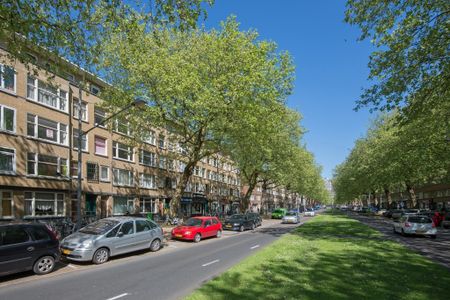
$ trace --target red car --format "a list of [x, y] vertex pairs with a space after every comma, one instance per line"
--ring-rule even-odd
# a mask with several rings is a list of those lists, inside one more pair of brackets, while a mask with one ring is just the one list
[[222, 225], [220, 221], [215, 217], [208, 217], [193, 217], [187, 220], [185, 224], [176, 227], [171, 231], [172, 238], [176, 239], [191, 240], [197, 243], [203, 238], [212, 237], [216, 237], [220, 238], [222, 234]]

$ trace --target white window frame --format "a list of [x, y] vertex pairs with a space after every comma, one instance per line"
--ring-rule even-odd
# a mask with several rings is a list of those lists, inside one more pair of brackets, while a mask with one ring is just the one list
[[[40, 87], [39, 82], [43, 82], [43, 81], [29, 74], [27, 76], [27, 99], [48, 107], [67, 113], [68, 113], [69, 107], [68, 108], [69, 102], [69, 98], [68, 100], [69, 93], [68, 91], [57, 88], [57, 93], [56, 95], [42, 87]], [[39, 96], [38, 94], [39, 90], [40, 90], [46, 93], [52, 94], [57, 97], [56, 106], [50, 105], [39, 101]], [[61, 109], [61, 99], [65, 99], [65, 109]], [[30, 87], [34, 89], [32, 95], [32, 97], [29, 96], [28, 90]], [[33, 80], [33, 84], [28, 83], [28, 79], [29, 79]], [[65, 92], [65, 97], [61, 97], [61, 92]]]
[[[12, 66], [8, 66], [3, 64], [0, 64], [0, 89], [9, 93], [13, 93], [16, 94], [17, 88], [17, 71]], [[4, 75], [3, 77], [5, 66], [11, 68], [14, 72], [14, 89], [12, 90], [5, 88]]]
[[[110, 182], [110, 167], [108, 166], [100, 165], [99, 168], [99, 180], [102, 182]], [[107, 177], [105, 178], [102, 177], [102, 169], [105, 168], [106, 168], [107, 172]]]
[[[83, 132], [83, 136], [82, 139], [85, 138], [86, 142], [84, 147], [81, 150], [84, 152], [88, 152], [89, 147], [89, 143], [88, 134], [84, 134], [84, 131], [81, 132]], [[75, 142], [75, 132], [78, 132], [78, 128], [72, 128], [72, 143], [73, 149], [78, 150], [78, 148]], [[78, 137], [77, 135], [76, 140], [78, 143]]]
[[[55, 157], [57, 158], [57, 172], [62, 175], [61, 176], [41, 175], [38, 174], [39, 156], [40, 153], [27, 152], [27, 168], [26, 166], [27, 172], [27, 176], [36, 177], [49, 177], [53, 178], [68, 177], [70, 172], [69, 171], [69, 161], [68, 159], [57, 156], [50, 155], [46, 154], [40, 154], [43, 155]], [[28, 159], [28, 154], [30, 154], [34, 155], [34, 167], [33, 174], [30, 174], [30, 169], [29, 171], [28, 164], [29, 160]], [[64, 159], [66, 160], [66, 169], [67, 174], [62, 174], [61, 170], [62, 170], [63, 165], [60, 161]]]
[[[119, 134], [125, 135], [127, 136], [131, 136], [131, 132], [132, 133], [129, 121], [126, 121], [124, 122], [116, 118], [114, 121], [113, 126], [113, 131]], [[127, 133], [119, 131], [119, 123], [126, 125], [127, 129]]]
[[[54, 122], [56, 123], [57, 123], [57, 140], [56, 142], [54, 141], [43, 138], [38, 137], [39, 118], [49, 121], [53, 122], [55, 121], [53, 121], [46, 118], [40, 117], [40, 116], [28, 113], [27, 116], [27, 136], [30, 137], [44, 141], [55, 144], [63, 145], [67, 146], [68, 144], [68, 125], [58, 122]], [[28, 124], [33, 124], [34, 129], [33, 131], [33, 135], [28, 135]], [[62, 143], [61, 141], [61, 132], [65, 132], [65, 139]], [[34, 121], [32, 123], [28, 120], [28, 116], [33, 116]], [[66, 130], [64, 131], [61, 130], [61, 125], [65, 126]]]
[[[32, 213], [31, 215], [24, 215], [25, 218], [26, 217], [50, 217], [48, 216], [54, 217], [61, 216], [65, 216], [66, 210], [65, 196], [64, 193], [50, 192], [39, 192], [25, 191], [24, 195], [24, 197], [26, 193], [31, 193], [32, 195], [31, 202], [32, 200]], [[36, 193], [44, 193], [53, 194], [54, 196], [55, 214], [53, 215], [40, 215], [36, 216]], [[62, 201], [63, 205], [63, 212], [60, 214], [58, 214], [58, 201]], [[63, 200], [58, 200], [58, 195], [62, 195]], [[26, 206], [26, 202], [30, 200], [30, 199], [24, 198], [24, 203]], [[24, 209], [24, 214], [25, 214], [25, 207]]]
[[12, 159], [13, 165], [13, 170], [11, 171], [4, 170], [0, 170], [0, 174], [16, 174], [16, 149], [7, 147], [0, 147], [0, 153], [1, 153], [9, 155], [12, 153], [10, 152], [3, 152], [1, 148], [11, 150], [13, 151], [13, 161]]
[[[147, 150], [141, 149], [140, 148], [139, 158], [139, 162], [140, 164], [145, 166], [156, 167], [156, 162], [157, 160], [156, 153]], [[143, 156], [144, 158], [144, 152], [148, 153], [151, 155], [146, 154], [145, 156], [150, 156], [150, 160], [151, 160], [150, 164], [148, 164], [144, 163]]]
[[156, 146], [156, 132], [152, 130], [150, 130], [147, 135], [144, 142], [146, 142], [146, 143], [151, 145]]
[[[0, 190], [0, 219], [10, 219], [14, 217], [14, 194], [12, 190]], [[5, 201], [3, 198], [3, 193], [6, 192], [11, 194], [11, 200], [10, 198], [11, 206], [11, 215], [6, 216], [4, 215], [3, 214], [3, 208], [2, 210], [3, 205], [3, 201]]]
[[[17, 112], [15, 108], [10, 107], [0, 104], [0, 116], [1, 120], [0, 125], [0, 130], [5, 132], [16, 133], [16, 124]], [[9, 130], [5, 128], [5, 124], [4, 111], [5, 108], [13, 111], [14, 112], [13, 123], [13, 130]]]
[[[105, 156], [103, 157], [108, 157], [108, 139], [103, 137], [104, 136], [95, 135], [94, 138], [94, 152], [96, 155]], [[99, 153], [96, 151], [96, 138], [99, 138], [105, 140], [105, 154]]]
[[[155, 198], [145, 197], [141, 197], [139, 200], [140, 208], [139, 208], [141, 213], [156, 213], [157, 211], [157, 206], [158, 200]], [[146, 211], [145, 209], [145, 205], [146, 203], [150, 203], [151, 211]], [[142, 201], [142, 206], [141, 204]]]
[[[116, 186], [121, 186], [130, 187], [134, 186], [134, 172], [129, 170], [117, 168], [113, 168], [113, 185]], [[128, 183], [122, 184], [124, 183], [118, 183], [116, 179], [118, 177], [116, 173], [117, 172], [127, 172], [131, 179]]]
[[[81, 121], [88, 122], [89, 118], [89, 115], [88, 102], [84, 101], [81, 101], [82, 117]], [[77, 110], [79, 105], [79, 101], [78, 99], [74, 99], [73, 102], [73, 110], [72, 108], [73, 114], [72, 112], [73, 116], [74, 119], [78, 119], [79, 113]], [[84, 112], [85, 110], [84, 118], [83, 115], [83, 104], [85, 107]]]
[[[133, 147], [121, 143], [116, 141], [113, 141], [113, 148], [112, 146], [113, 158], [116, 159], [130, 162], [134, 162], [134, 158]], [[128, 148], [128, 150], [126, 150], [128, 153], [128, 159], [125, 159], [118, 156], [119, 152], [120, 145], [124, 146]], [[124, 150], [124, 148], [120, 148], [123, 150]]]
[[[156, 175], [145, 173], [140, 173], [139, 176], [139, 185], [141, 188], [150, 189], [156, 189], [157, 187], [156, 180]], [[153, 183], [149, 186], [147, 186], [143, 184], [144, 180], [144, 177], [150, 177], [151, 179], [151, 183]]]
[[102, 121], [101, 123], [97, 123], [96, 120], [96, 116], [100, 116], [103, 117], [103, 121], [107, 118], [107, 115], [105, 111], [99, 107], [94, 107], [94, 125], [101, 128], [106, 128], [106, 126]]

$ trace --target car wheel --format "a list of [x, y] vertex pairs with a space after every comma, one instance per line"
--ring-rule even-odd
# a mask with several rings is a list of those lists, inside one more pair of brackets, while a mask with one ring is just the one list
[[244, 231], [244, 227], [242, 224], [239, 228], [239, 231], [242, 232]]
[[156, 251], [160, 250], [161, 246], [161, 241], [158, 239], [154, 239], [156, 240], [153, 240], [150, 246], [150, 250], [153, 252], [157, 252]]
[[222, 231], [220, 230], [218, 230], [216, 234], [216, 237], [219, 238], [222, 236]]
[[33, 266], [33, 270], [35, 274], [42, 275], [50, 273], [54, 269], [55, 265], [55, 261], [54, 257], [50, 256], [43, 256], [36, 261]]
[[197, 233], [194, 238], [194, 242], [197, 243], [201, 241], [201, 237], [200, 233]]
[[96, 250], [93, 256], [92, 262], [95, 264], [102, 264], [108, 261], [109, 257], [109, 250], [106, 248], [101, 248], [97, 250]]
[[435, 235], [431, 235], [430, 238], [432, 239], [436, 239], [437, 236]]

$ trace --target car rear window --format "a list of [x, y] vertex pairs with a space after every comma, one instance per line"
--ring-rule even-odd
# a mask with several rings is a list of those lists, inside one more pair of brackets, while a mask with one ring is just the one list
[[414, 223], [430, 223], [433, 221], [430, 218], [426, 217], [422, 217], [416, 216], [418, 217], [414, 216], [416, 217], [410, 217], [408, 220], [409, 222]]
[[35, 226], [36, 227], [31, 227], [31, 230], [30, 230], [33, 237], [35, 241], [49, 240], [51, 239], [49, 234], [48, 233], [44, 228]]

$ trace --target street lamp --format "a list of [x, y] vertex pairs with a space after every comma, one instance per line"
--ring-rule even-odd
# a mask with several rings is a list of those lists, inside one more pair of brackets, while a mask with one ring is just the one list
[[82, 176], [82, 147], [81, 147], [83, 136], [86, 136], [89, 132], [98, 127], [104, 124], [111, 119], [115, 117], [119, 114], [133, 107], [139, 107], [143, 106], [147, 104], [147, 100], [143, 97], [136, 97], [133, 102], [128, 104], [119, 111], [113, 114], [99, 123], [95, 123], [93, 127], [89, 129], [85, 132], [82, 131], [82, 111], [81, 107], [82, 102], [81, 95], [81, 88], [80, 90], [79, 104], [78, 111], [78, 146], [77, 150], [78, 158], [78, 165], [77, 180], [78, 184], [77, 189], [77, 221], [76, 228], [78, 231], [81, 227], [81, 210]]

